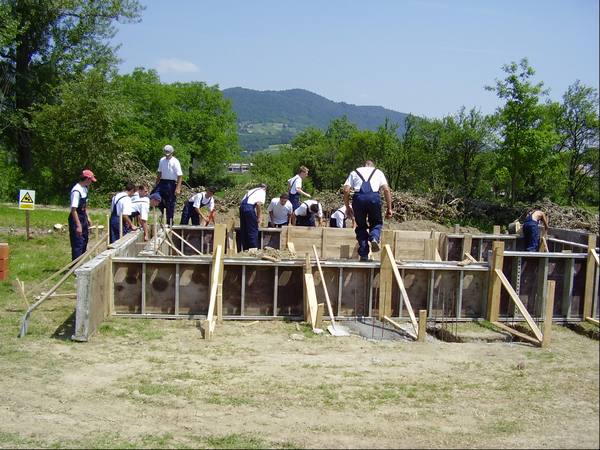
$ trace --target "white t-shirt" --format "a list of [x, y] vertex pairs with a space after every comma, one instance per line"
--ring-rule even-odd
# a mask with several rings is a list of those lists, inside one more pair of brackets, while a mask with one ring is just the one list
[[167, 180], [171, 180], [176, 181], [179, 176], [182, 176], [182, 172], [180, 162], [173, 156], [168, 159], [166, 157], [162, 157], [159, 162], [158, 170], [161, 174], [161, 179]]
[[80, 185], [79, 183], [76, 183], [71, 190], [70, 197], [70, 202], [71, 208], [78, 208], [79, 204], [79, 200], [82, 198], [87, 198], [88, 192], [88, 188]]
[[289, 200], [286, 201], [285, 205], [281, 205], [279, 196], [272, 199], [270, 204], [268, 207], [268, 212], [272, 212], [272, 222], [277, 225], [282, 224], [288, 223], [288, 215], [292, 215], [293, 207]]
[[128, 194], [124, 191], [115, 195], [112, 199], [111, 206], [111, 213], [116, 204], [116, 212], [117, 216], [124, 215], [128, 215], [128, 216], [132, 214], [132, 208], [131, 199]]
[[297, 188], [302, 188], [302, 179], [300, 175], [297, 175], [287, 180], [290, 188], [289, 191], [292, 195], [297, 193]]
[[188, 202], [193, 202], [193, 207], [199, 209], [203, 207], [207, 207], [209, 211], [213, 211], [215, 209], [214, 196], [212, 196], [209, 198], [206, 197], [206, 192], [201, 192], [203, 193], [198, 193], [189, 198]]
[[132, 213], [138, 212], [141, 220], [147, 221], [149, 213], [150, 207], [150, 201], [149, 197], [141, 197], [140, 198], [138, 194], [134, 194], [130, 199], [132, 209]]
[[245, 195], [242, 200], [242, 201], [247, 198], [248, 199], [247, 203], [251, 205], [258, 203], [264, 204], [266, 201], [266, 193], [265, 189], [259, 188], [255, 188], [249, 190]]
[[318, 204], [318, 211], [317, 215], [320, 219], [321, 218], [323, 217], [323, 213], [321, 204], [317, 201], [312, 199], [308, 199], [302, 203], [301, 204], [294, 212], [296, 216], [306, 216], [307, 214], [307, 205], [310, 209], [310, 206], [314, 204]]
[[362, 176], [366, 181], [374, 170], [376, 170], [370, 181], [371, 187], [373, 192], [378, 192], [382, 186], [388, 184], [385, 176], [381, 170], [371, 167], [361, 167], [350, 173], [343, 186], [350, 186], [355, 192], [359, 191], [361, 187], [363, 182], [359, 176], [358, 177], [357, 170]]
[[347, 216], [346, 210], [346, 206], [344, 205], [333, 213], [331, 214], [331, 218], [336, 220], [336, 226], [339, 228], [343, 228], [344, 222]]

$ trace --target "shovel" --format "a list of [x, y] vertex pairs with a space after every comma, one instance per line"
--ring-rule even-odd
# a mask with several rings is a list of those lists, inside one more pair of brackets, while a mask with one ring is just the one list
[[350, 333], [346, 327], [343, 327], [336, 324], [330, 300], [326, 285], [325, 280], [318, 255], [315, 244], [313, 247], [313, 251], [315, 256], [318, 269], [320, 276], [321, 281], [329, 314], [331, 323], [327, 328], [329, 332], [332, 336], [350, 336]]

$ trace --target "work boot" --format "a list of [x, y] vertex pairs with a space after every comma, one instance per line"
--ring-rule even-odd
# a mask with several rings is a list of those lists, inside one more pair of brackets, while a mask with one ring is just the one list
[[371, 243], [371, 251], [374, 252], [379, 252], [380, 250], [380, 243], [378, 240], [374, 239], [370, 241]]
[[362, 262], [367, 262], [369, 261], [369, 257], [367, 256], [360, 256], [359, 261]]

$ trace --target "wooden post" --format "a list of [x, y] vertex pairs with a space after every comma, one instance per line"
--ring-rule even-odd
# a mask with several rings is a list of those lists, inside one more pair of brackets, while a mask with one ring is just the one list
[[111, 244], [110, 243], [110, 217], [107, 213], [106, 215], [106, 219], [107, 231], [106, 236], [107, 234], [107, 245]]
[[321, 258], [323, 259], [327, 258], [326, 250], [327, 244], [327, 232], [328, 228], [321, 228]]
[[380, 321], [384, 321], [384, 316], [391, 316], [392, 283], [392, 270], [391, 265], [395, 263], [395, 261], [390, 261], [389, 253], [392, 253], [390, 248], [390, 252], [383, 251], [381, 256], [379, 286], [379, 296], [378, 317]]
[[493, 234], [501, 234], [501, 229], [500, 225], [494, 225], [493, 228]]
[[472, 235], [470, 234], [465, 234], [463, 238], [462, 255], [462, 259], [464, 260], [466, 256], [464, 255], [468, 254], [466, 253], [471, 254], [472, 244]]
[[381, 247], [382, 249], [385, 245], [389, 245], [394, 256], [396, 255], [395, 240], [395, 235], [394, 230], [389, 230], [385, 229], [382, 231], [381, 238]]
[[587, 317], [591, 317], [592, 313], [595, 271], [595, 267], [596, 265], [592, 250], [594, 250], [596, 246], [596, 236], [593, 234], [588, 234], [588, 253], [586, 266], [585, 285], [583, 308], [583, 321]]
[[551, 331], [553, 315], [554, 303], [555, 285], [555, 281], [551, 280], [547, 282], [547, 292], [545, 312], [543, 330], [543, 336], [541, 344], [542, 347], [545, 348], [549, 346], [551, 339]]
[[418, 342], [426, 342], [426, 338], [427, 314], [427, 310], [419, 310], [418, 336]]
[[123, 216], [121, 215], [119, 215], [119, 238], [120, 240], [123, 236]]
[[[307, 288], [305, 283], [303, 283], [303, 307], [304, 321], [307, 322], [310, 320], [310, 315], [308, 303], [308, 295]], [[312, 270], [309, 253], [305, 253], [305, 257], [304, 274], [310, 274], [312, 277]]]
[[487, 316], [488, 321], [493, 322], [497, 321], [499, 316], [501, 285], [501, 281], [496, 274], [495, 269], [502, 271], [503, 266], [504, 246], [504, 242], [500, 241], [494, 241], [492, 259], [490, 262], [490, 272], [488, 285]]
[[30, 230], [30, 210], [26, 209], [28, 210], [25, 210], [26, 231], [26, 238], [27, 240], [31, 239]]
[[223, 249], [226, 249], [226, 236], [227, 232], [225, 224], [215, 224], [213, 232], [213, 255], [217, 246], [221, 245]]

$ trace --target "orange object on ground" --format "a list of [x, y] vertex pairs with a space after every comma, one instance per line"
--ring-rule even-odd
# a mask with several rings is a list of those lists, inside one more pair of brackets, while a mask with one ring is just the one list
[[8, 278], [9, 262], [9, 247], [8, 243], [0, 243], [0, 281]]

